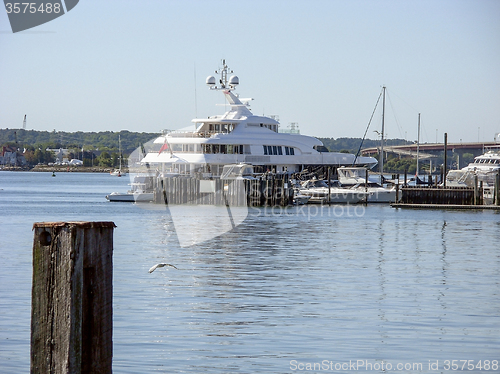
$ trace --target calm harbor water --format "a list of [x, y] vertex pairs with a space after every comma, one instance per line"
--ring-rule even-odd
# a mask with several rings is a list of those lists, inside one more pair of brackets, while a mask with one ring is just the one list
[[[115, 373], [244, 373], [349, 372], [360, 371], [409, 373], [482, 372], [499, 373], [500, 347], [500, 213], [488, 211], [430, 211], [398, 210], [386, 206], [350, 207], [310, 207], [279, 209], [251, 209], [243, 223], [218, 237], [181, 247], [178, 235], [198, 238], [221, 229], [218, 218], [228, 216], [227, 208], [214, 208], [206, 214], [198, 214], [205, 208], [187, 207], [172, 213], [164, 209], [142, 209], [133, 204], [106, 202], [105, 195], [113, 191], [126, 191], [129, 180], [104, 174], [60, 173], [54, 178], [48, 173], [0, 172], [0, 207], [2, 214], [0, 235], [0, 373], [29, 373], [31, 287], [32, 222], [81, 220], [114, 221], [117, 226], [114, 232], [113, 369]], [[180, 269], [161, 268], [150, 274], [147, 269], [159, 262], [169, 262]], [[187, 217], [189, 229], [175, 230], [177, 217]]]

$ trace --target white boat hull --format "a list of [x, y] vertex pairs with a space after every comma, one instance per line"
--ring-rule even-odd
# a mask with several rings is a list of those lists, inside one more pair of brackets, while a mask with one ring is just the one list
[[[371, 188], [369, 187], [367, 191], [369, 194], [367, 200], [368, 203], [392, 203], [396, 202], [396, 192], [395, 188]], [[358, 189], [365, 192], [365, 188], [361, 187]]]
[[351, 190], [347, 189], [335, 188], [331, 188], [329, 193], [327, 188], [315, 188], [311, 189], [300, 190], [300, 193], [310, 197], [309, 203], [322, 203], [345, 204], [355, 204], [365, 202], [369, 194], [363, 191]]
[[153, 201], [154, 195], [153, 197], [153, 193], [117, 193], [115, 192], [108, 195], [106, 195], [106, 199], [110, 201], [111, 202], [149, 202]]

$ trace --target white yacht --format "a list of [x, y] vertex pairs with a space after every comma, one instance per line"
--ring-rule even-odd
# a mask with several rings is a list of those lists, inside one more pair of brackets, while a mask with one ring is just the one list
[[395, 185], [385, 187], [379, 183], [371, 182], [368, 178], [368, 182], [366, 184], [367, 168], [345, 167], [337, 168], [338, 175], [338, 179], [342, 187], [348, 188], [359, 191], [364, 191], [368, 193], [367, 202], [370, 203], [391, 203], [396, 201], [396, 189]]
[[475, 176], [478, 176], [478, 181], [482, 181], [485, 187], [489, 187], [494, 186], [496, 174], [500, 172], [500, 148], [495, 150], [490, 150], [479, 156], [475, 157], [474, 161], [467, 166], [459, 170], [450, 170], [446, 177], [446, 182], [447, 186], [464, 186], [473, 187]]
[[230, 107], [226, 113], [206, 118], [192, 120], [195, 128], [168, 132], [157, 138], [146, 152], [140, 163], [158, 171], [159, 175], [166, 176], [189, 175], [204, 178], [219, 177], [223, 170], [224, 165], [244, 163], [253, 167], [255, 173], [271, 172], [282, 173], [295, 173], [305, 169], [312, 170], [322, 167], [357, 166], [374, 167], [378, 161], [372, 157], [356, 157], [352, 154], [329, 152], [322, 142], [314, 137], [297, 134], [278, 132], [279, 122], [271, 117], [254, 115], [249, 108], [250, 99], [241, 98], [233, 92], [239, 83], [238, 76], [227, 77], [231, 72], [223, 59], [221, 69], [216, 73], [221, 75], [218, 84], [214, 76], [209, 76], [206, 81], [211, 90], [222, 92]]

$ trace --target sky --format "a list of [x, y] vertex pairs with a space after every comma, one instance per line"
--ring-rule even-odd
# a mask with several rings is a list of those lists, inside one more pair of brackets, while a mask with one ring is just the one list
[[[225, 113], [223, 93], [207, 89], [205, 79], [219, 68], [223, 58], [241, 81], [236, 92], [245, 98], [252, 97], [251, 108], [256, 115], [278, 115], [282, 129], [296, 122], [302, 134], [320, 137], [363, 137], [383, 87], [386, 86], [385, 137], [417, 140], [418, 117], [421, 113], [421, 142], [443, 142], [443, 133], [448, 133], [448, 142], [492, 141], [500, 129], [500, 0], [254, 0], [250, 1], [174, 0], [81, 0], [74, 9], [53, 21], [25, 31], [12, 33], [6, 11], [0, 13], [0, 128], [22, 128], [23, 116], [27, 114], [27, 129], [54, 131], [116, 131], [155, 132], [192, 126], [191, 119]], [[376, 139], [381, 128], [382, 106], [380, 102], [368, 129], [367, 138]]]

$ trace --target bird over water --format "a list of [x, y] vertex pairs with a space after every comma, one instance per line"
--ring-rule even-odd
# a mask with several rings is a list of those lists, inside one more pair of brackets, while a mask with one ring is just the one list
[[165, 263], [158, 263], [149, 269], [149, 273], [151, 273], [157, 269], [158, 268], [168, 266], [172, 267], [178, 270], [179, 269], [175, 266], [171, 264]]

